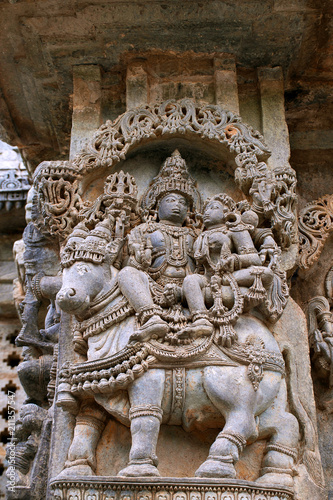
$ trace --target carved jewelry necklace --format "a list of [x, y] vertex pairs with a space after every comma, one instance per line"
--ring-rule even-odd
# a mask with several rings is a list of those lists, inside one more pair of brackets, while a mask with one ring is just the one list
[[165, 243], [165, 247], [166, 263], [174, 267], [183, 267], [187, 264], [188, 258], [188, 250], [187, 237], [190, 232], [190, 228], [175, 226], [159, 222], [160, 223], [154, 223], [153, 228], [154, 231], [159, 230], [163, 235]]

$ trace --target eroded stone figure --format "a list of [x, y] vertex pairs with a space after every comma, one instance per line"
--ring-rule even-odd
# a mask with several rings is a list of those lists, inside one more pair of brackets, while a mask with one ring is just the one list
[[[281, 315], [288, 297], [284, 275], [278, 267], [278, 249], [269, 230], [257, 228], [255, 215], [249, 210], [242, 210], [227, 195], [218, 195], [208, 202], [204, 211], [204, 229], [197, 239], [194, 215], [199, 213], [199, 195], [180, 155], [177, 150], [164, 164], [159, 175], [152, 182], [142, 200], [142, 224], [128, 230], [128, 254], [123, 260], [119, 257], [122, 247], [116, 227], [120, 212], [112, 208], [113, 198], [105, 198], [105, 218], [91, 229], [81, 222], [75, 229], [62, 252], [63, 285], [57, 296], [59, 306], [75, 316], [74, 337], [76, 348], [87, 357], [86, 361], [62, 366], [58, 391], [58, 404], [77, 415], [74, 437], [65, 467], [60, 477], [93, 474], [96, 469], [96, 448], [109, 414], [130, 427], [132, 439], [128, 465], [118, 475], [128, 477], [159, 476], [156, 448], [161, 424], [180, 425], [186, 430], [214, 425], [221, 429], [205, 461], [196, 472], [197, 477], [236, 477], [235, 464], [245, 446], [261, 437], [268, 440], [259, 482], [292, 486], [293, 467], [297, 456], [298, 426], [296, 418], [288, 411], [283, 359], [277, 341], [263, 322], [249, 313], [255, 308], [275, 320]], [[174, 372], [175, 384], [167, 384], [166, 370]], [[171, 398], [171, 406], [166, 403], [165, 395]], [[115, 192], [114, 199], [119, 201], [121, 195]], [[186, 387], [196, 388], [187, 392]]]
[[[47, 411], [39, 406], [30, 403], [22, 406], [19, 417], [15, 424], [15, 432], [16, 446], [9, 446], [7, 452], [7, 459], [10, 465], [7, 471], [7, 477], [13, 481], [13, 474], [16, 487], [29, 485], [31, 468], [40, 443], [41, 433], [43, 422], [47, 415]], [[8, 490], [8, 498], [19, 498], [19, 492], [12, 494]]]

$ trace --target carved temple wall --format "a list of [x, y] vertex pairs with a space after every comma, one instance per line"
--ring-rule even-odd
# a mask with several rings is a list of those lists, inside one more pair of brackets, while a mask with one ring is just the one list
[[[286, 121], [283, 70], [279, 67], [262, 67], [247, 71], [237, 67], [233, 54], [195, 54], [144, 53], [144, 60], [128, 58], [124, 80], [126, 103], [119, 104], [117, 91], [97, 65], [74, 65], [72, 130], [68, 161], [42, 161], [33, 174], [32, 212], [23, 235], [23, 278], [19, 276], [24, 298], [21, 310], [22, 327], [15, 341], [25, 355], [19, 376], [28, 397], [21, 409], [15, 493], [7, 489], [7, 499], [162, 500], [323, 500], [332, 490], [331, 428], [332, 424], [332, 262], [331, 258], [333, 205], [331, 193], [306, 205], [304, 192], [297, 198], [297, 178], [303, 174], [290, 166], [290, 140]], [[189, 275], [204, 276], [214, 298], [208, 316], [186, 311], [190, 301], [183, 286], [175, 279], [181, 299], [168, 299], [164, 287], [173, 281], [162, 273], [164, 296], [146, 321], [135, 307], [135, 293], [142, 293], [132, 268], [149, 276], [151, 289], [158, 280], [150, 269], [152, 256], [156, 254], [152, 226], [163, 233], [164, 246], [178, 253], [181, 230], [203, 244], [204, 251]], [[63, 288], [78, 278], [77, 296], [89, 287], [83, 279], [87, 262], [99, 268], [108, 261], [122, 295], [121, 308], [93, 318], [97, 300], [92, 298], [89, 311], [81, 315], [66, 302], [71, 294]], [[209, 225], [205, 226], [206, 201], [221, 193], [228, 194], [230, 218], [221, 231], [234, 250], [222, 249], [220, 259], [232, 258], [234, 268], [214, 268], [218, 293], [200, 267], [209, 248]], [[221, 386], [235, 388], [236, 424], [253, 419], [257, 430], [244, 436], [237, 426], [223, 432], [228, 412], [224, 406], [227, 396], [218, 394], [219, 382], [210, 382], [217, 394], [208, 402], [209, 378], [204, 382], [192, 373], [208, 373], [212, 366]], [[162, 420], [156, 451], [159, 461], [157, 477], [155, 458], [135, 455], [133, 421], [142, 418]], [[176, 192], [193, 203], [179, 233], [165, 229], [159, 212], [164, 195]], [[143, 397], [134, 405], [131, 386], [148, 393], [155, 380], [143, 382], [155, 369], [164, 372], [164, 398], [160, 406]], [[93, 342], [115, 325], [119, 347], [100, 355]], [[156, 331], [178, 323], [164, 344], [149, 321], [158, 315]], [[214, 444], [224, 440], [229, 451], [214, 455]], [[261, 264], [245, 264], [247, 255], [262, 255]], [[243, 233], [246, 243], [242, 251], [233, 234]], [[96, 296], [108, 297], [116, 291], [101, 288]], [[147, 429], [140, 438], [149, 447], [152, 440]], [[93, 283], [108, 284], [108, 270]], [[218, 407], [220, 397], [223, 410], [217, 417], [209, 405]], [[135, 292], [127, 292], [127, 269]], [[265, 285], [265, 275], [273, 278], [276, 288]], [[225, 302], [230, 286], [234, 295], [231, 303]], [[146, 243], [135, 239], [139, 227]], [[252, 395], [251, 410], [243, 404]], [[144, 337], [146, 325], [155, 332]], [[241, 271], [249, 270], [244, 278], [236, 278]], [[203, 354], [191, 354], [191, 349], [201, 349]], [[70, 274], [77, 265], [79, 278]], [[22, 260], [16, 243], [16, 261]], [[245, 388], [238, 397], [236, 387]], [[234, 327], [240, 344], [235, 344]], [[188, 394], [194, 394], [187, 408]], [[137, 321], [134, 331], [129, 321]], [[212, 347], [203, 347], [211, 339]]]

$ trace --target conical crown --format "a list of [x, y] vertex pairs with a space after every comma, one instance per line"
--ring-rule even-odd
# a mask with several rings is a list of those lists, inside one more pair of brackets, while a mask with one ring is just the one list
[[142, 199], [141, 204], [144, 209], [152, 210], [156, 207], [159, 200], [168, 193], [175, 192], [181, 194], [188, 199], [191, 209], [195, 208], [197, 212], [200, 208], [200, 196], [194, 180], [189, 174], [185, 160], [181, 156], [177, 149], [166, 159], [162, 166], [158, 176], [154, 178]]

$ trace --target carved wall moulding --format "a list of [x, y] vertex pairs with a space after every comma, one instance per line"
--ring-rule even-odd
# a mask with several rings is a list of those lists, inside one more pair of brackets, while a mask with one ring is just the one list
[[[129, 153], [140, 145], [161, 139], [165, 140], [175, 137], [194, 138], [207, 144], [224, 155], [232, 164], [235, 171], [235, 181], [242, 191], [254, 199], [253, 210], [257, 212], [261, 220], [268, 220], [283, 248], [287, 248], [296, 239], [295, 216], [296, 197], [295, 192], [296, 180], [295, 171], [288, 165], [273, 172], [269, 170], [265, 162], [270, 154], [261, 135], [243, 122], [240, 117], [215, 105], [199, 105], [189, 99], [178, 101], [171, 100], [158, 105], [145, 107], [127, 111], [113, 122], [108, 121], [98, 129], [90, 144], [70, 162], [43, 162], [35, 179], [35, 185], [39, 194], [39, 202], [44, 211], [45, 223], [52, 234], [68, 234], [70, 221], [76, 215], [76, 211], [82, 204], [76, 182], [71, 180], [73, 175], [77, 180], [84, 175], [102, 168], [113, 168], [120, 160], [125, 160]], [[62, 169], [61, 178], [58, 174]], [[48, 170], [48, 177], [44, 174]], [[43, 183], [38, 182], [43, 178]]]
[[333, 195], [326, 195], [321, 198], [306, 205], [300, 212], [298, 224], [300, 241], [299, 258], [299, 264], [301, 268], [307, 269], [315, 263], [319, 258], [326, 240], [333, 230]]
[[81, 498], [87, 500], [292, 500], [294, 494], [287, 488], [279, 488], [259, 487], [254, 483], [245, 481], [221, 480], [217, 481], [211, 480], [203, 483], [197, 480], [182, 479], [164, 480], [163, 481], [142, 479], [138, 481], [114, 481], [110, 482], [109, 478], [92, 479], [88, 478], [80, 481], [52, 481], [51, 486], [51, 500], [64, 500], [70, 498]]
[[26, 176], [20, 175], [20, 171], [14, 170], [10, 170], [0, 177], [0, 210], [4, 209], [8, 211], [15, 207], [16, 208], [20, 208], [24, 207], [28, 192], [30, 188], [30, 184], [28, 179]]

